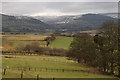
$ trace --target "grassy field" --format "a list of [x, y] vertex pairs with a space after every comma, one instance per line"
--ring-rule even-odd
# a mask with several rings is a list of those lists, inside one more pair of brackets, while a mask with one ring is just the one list
[[4, 51], [11, 50], [12, 50], [18, 47], [19, 46], [24, 46], [30, 43], [35, 42], [35, 41], [40, 43], [41, 46], [45, 46], [46, 44], [46, 42], [45, 41], [41, 41], [43, 40], [48, 36], [44, 35], [34, 35], [28, 34], [30, 35], [3, 35], [2, 38], [2, 46]]
[[[106, 76], [101, 74], [90, 72], [88, 70], [83, 64], [79, 64], [72, 60], [67, 60], [67, 58], [65, 57], [59, 57], [53, 56], [55, 57], [47, 56], [22, 56], [18, 55], [20, 56], [16, 56], [10, 55], [14, 58], [6, 58], [4, 57], [9, 55], [4, 55], [2, 59], [3, 61], [2, 60], [3, 69], [6, 68], [7, 68], [6, 73], [6, 75], [3, 75], [3, 78], [20, 78], [21, 71], [23, 70], [24, 76], [23, 74], [24, 78], [36, 78], [37, 74], [39, 74], [41, 78], [54, 78], [52, 77], [57, 78], [113, 78], [110, 76]], [[74, 72], [71, 70], [83, 70], [80, 72], [74, 71]], [[62, 71], [64, 68], [64, 72]], [[30, 67], [30, 71], [29, 69]], [[46, 69], [47, 67], [47, 71]]]
[[68, 49], [70, 45], [71, 41], [72, 43], [73, 37], [67, 37], [61, 36], [57, 36], [55, 40], [50, 43], [49, 47], [54, 48], [61, 48]]
[[[46, 41], [41, 41], [43, 40], [47, 37], [49, 36], [45, 35], [3, 35], [2, 38], [2, 43], [3, 51], [6, 51], [13, 50], [19, 46], [24, 46], [30, 43], [35, 42], [35, 41], [40, 43], [40, 45], [44, 47], [45, 45], [46, 47]], [[68, 49], [70, 44], [73, 39], [73, 37], [67, 37], [61, 36], [57, 36], [55, 40], [50, 43], [49, 47], [54, 48], [59, 48]]]

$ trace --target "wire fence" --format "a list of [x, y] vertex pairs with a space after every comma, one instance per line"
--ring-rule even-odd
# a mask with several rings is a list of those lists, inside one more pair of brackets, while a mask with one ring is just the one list
[[79, 70], [73, 69], [75, 70], [70, 69], [66, 69], [52, 68], [48, 68], [44, 67], [43, 69], [43, 67], [41, 68], [33, 67], [35, 68], [31, 67], [33, 68], [29, 67], [17, 67], [13, 68], [5, 68], [2, 70], [6, 71], [8, 69], [22, 71], [38, 71], [51, 72], [85, 72], [89, 73], [91, 71], [85, 70]]
[[[81, 73], [85, 72], [88, 76], [90, 72], [91, 73], [97, 74], [95, 73], [97, 72], [91, 72], [87, 70], [77, 70], [73, 69], [75, 70], [65, 69], [60, 69], [46, 68], [38, 68], [34, 67], [34, 68], [29, 67], [23, 68], [25, 67], [18, 67], [14, 68], [4, 68], [2, 74], [5, 75], [7, 74], [7, 70], [18, 70], [20, 72], [20, 76], [21, 80], [24, 78], [24, 73], [25, 75], [26, 71], [30, 71], [41, 72], [64, 72], [62, 73], [67, 72], [83, 72]], [[36, 80], [41, 80], [42, 78], [41, 79], [39, 74], [36, 74]], [[50, 78], [53, 80], [55, 80], [55, 78]]]

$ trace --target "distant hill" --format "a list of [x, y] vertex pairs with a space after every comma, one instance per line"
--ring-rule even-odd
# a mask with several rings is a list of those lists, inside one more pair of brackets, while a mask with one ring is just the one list
[[111, 17], [98, 14], [86, 14], [81, 17], [74, 20], [81, 20], [89, 22], [89, 23], [94, 25], [94, 27], [101, 27], [102, 23], [108, 20], [111, 20], [117, 22], [117, 20], [118, 19], [114, 18]]
[[104, 15], [100, 14], [86, 14], [82, 15], [66, 16], [55, 16], [51, 17], [47, 16], [48, 17], [42, 16], [43, 17], [38, 16], [34, 17], [20, 16], [15, 16], [3, 15], [2, 13], [2, 31], [5, 32], [35, 32], [44, 33], [48, 32], [46, 33], [50, 33], [57, 32], [55, 33], [70, 32], [76, 32], [90, 30], [95, 30], [101, 27], [102, 23], [106, 21], [107, 20], [112, 20], [116, 22], [117, 22], [117, 18], [113, 18], [109, 16], [105, 16], [105, 13]]
[[41, 22], [41, 21], [30, 17], [22, 16], [13, 16], [3, 15], [2, 13], [2, 31], [5, 32], [45, 32], [45, 30], [46, 30], [51, 27], [49, 25], [44, 23], [45, 22]]
[[101, 15], [108, 16], [114, 18], [118, 18], [118, 15], [120, 15], [120, 13], [101, 13]]
[[60, 22], [55, 24], [54, 25], [58, 28], [60, 28], [56, 30], [58, 30], [71, 32], [72, 31], [80, 31], [91, 30], [95, 30], [101, 27], [102, 23], [108, 20], [112, 20], [116, 22], [117, 22], [117, 18], [113, 18], [111, 17], [98, 14], [87, 14], [80, 16], [81, 17], [77, 16], [72, 18], [71, 17], [66, 20], [62, 20], [61, 24]]

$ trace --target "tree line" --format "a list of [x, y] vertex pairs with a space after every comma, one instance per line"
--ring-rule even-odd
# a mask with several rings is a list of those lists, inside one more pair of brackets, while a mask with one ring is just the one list
[[112, 21], [107, 21], [103, 23], [101, 28], [99, 29], [97, 34], [94, 36], [92, 36], [86, 33], [82, 33], [76, 36], [71, 44], [67, 56], [72, 59], [77, 60], [78, 63], [84, 63], [89, 66], [96, 67], [94, 68], [100, 69], [98, 70], [105, 73], [114, 74], [115, 74], [115, 71], [119, 72], [118, 73], [119, 78], [120, 76], [120, 55], [118, 43], [119, 38], [118, 29], [118, 23], [116, 23]]

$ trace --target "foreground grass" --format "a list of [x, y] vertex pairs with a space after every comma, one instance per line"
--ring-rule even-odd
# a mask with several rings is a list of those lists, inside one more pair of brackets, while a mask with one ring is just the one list
[[50, 43], [49, 47], [54, 48], [61, 48], [68, 49], [70, 45], [71, 41], [72, 43], [73, 37], [67, 37], [61, 36], [57, 36], [55, 40]]
[[[53, 56], [55, 57], [47, 56], [16, 56], [16, 58], [4, 58], [4, 56], [3, 56], [2, 60], [3, 69], [5, 68], [9, 68], [6, 71], [6, 75], [3, 75], [3, 78], [20, 78], [20, 76], [22, 69], [18, 70], [18, 68], [26, 68], [25, 72], [23, 69], [24, 74], [24, 78], [36, 78], [37, 74], [39, 74], [41, 78], [54, 78], [52, 77], [59, 78], [113, 78], [110, 76], [108, 76], [96, 73], [89, 72], [88, 74], [87, 70], [88, 71], [86, 67], [84, 65], [76, 63], [76, 62], [71, 60], [67, 60], [67, 58], [65, 57], [57, 57]], [[66, 71], [62, 72], [60, 69], [77, 70], [82, 70], [86, 72], [78, 72]], [[48, 69], [46, 72], [46, 68]], [[27, 69], [30, 68], [30, 70]], [[58, 70], [58, 71], [56, 70], [57, 68]], [[35, 69], [36, 67], [36, 71]], [[52, 69], [54, 70], [51, 70]]]

